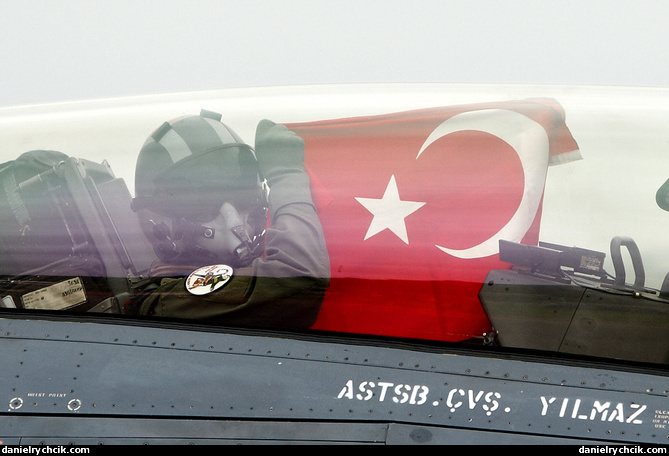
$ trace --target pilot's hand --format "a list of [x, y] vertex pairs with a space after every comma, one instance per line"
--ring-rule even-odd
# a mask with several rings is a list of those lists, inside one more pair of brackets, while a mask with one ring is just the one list
[[282, 173], [291, 172], [304, 172], [304, 143], [303, 139], [293, 132], [289, 130], [283, 125], [277, 124], [269, 120], [262, 120], [259, 124], [256, 131], [255, 148], [257, 158], [261, 170], [271, 186], [273, 178]]
[[305, 147], [304, 140], [295, 133], [289, 130], [283, 125], [278, 125], [268, 120], [264, 120], [259, 123], [256, 133], [255, 151], [260, 168], [270, 187], [269, 199], [273, 222], [280, 215], [283, 207], [297, 203], [305, 203], [313, 205], [310, 190], [309, 179], [304, 166], [304, 151]]

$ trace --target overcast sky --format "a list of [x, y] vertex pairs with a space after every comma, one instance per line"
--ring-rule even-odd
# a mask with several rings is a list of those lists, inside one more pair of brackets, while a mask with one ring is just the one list
[[0, 0], [0, 106], [188, 90], [292, 84], [379, 82], [475, 82], [634, 85], [669, 87], [669, 1], [663, 0], [285, 0]]

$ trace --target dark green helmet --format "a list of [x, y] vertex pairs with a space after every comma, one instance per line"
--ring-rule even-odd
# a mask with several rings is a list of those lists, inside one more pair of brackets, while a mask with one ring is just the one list
[[[230, 202], [239, 209], [253, 209], [258, 219], [253, 233], [241, 233], [242, 242], [257, 250], [265, 227], [268, 187], [261, 174], [253, 149], [242, 141], [234, 131], [220, 121], [222, 115], [204, 110], [199, 115], [184, 117], [163, 124], [150, 135], [140, 151], [135, 172], [135, 196], [132, 207], [138, 212], [145, 232], [160, 258], [167, 261], [187, 250], [191, 243], [187, 238], [200, 235], [212, 235], [199, 223], [209, 221], [216, 215], [224, 202]], [[249, 240], [253, 241], [253, 246], [248, 245]]]

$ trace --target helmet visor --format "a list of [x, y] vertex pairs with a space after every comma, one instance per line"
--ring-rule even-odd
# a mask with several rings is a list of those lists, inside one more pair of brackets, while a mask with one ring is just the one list
[[261, 183], [260, 172], [252, 148], [243, 144], [228, 144], [181, 160], [154, 178], [155, 192], [149, 207], [156, 212], [170, 216], [202, 221], [212, 219], [218, 212], [223, 202], [229, 202], [238, 208], [249, 207], [257, 201], [261, 192]]

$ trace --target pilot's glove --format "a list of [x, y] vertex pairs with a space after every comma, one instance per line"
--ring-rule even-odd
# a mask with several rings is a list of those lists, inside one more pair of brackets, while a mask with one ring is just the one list
[[289, 130], [283, 125], [277, 124], [269, 120], [262, 120], [258, 125], [256, 132], [255, 147], [257, 157], [261, 170], [270, 183], [272, 178], [277, 172], [294, 171], [304, 171], [304, 143], [303, 139], [293, 132]]
[[283, 125], [277, 124], [269, 120], [262, 120], [259, 124], [256, 131], [255, 148], [256, 155], [261, 171], [268, 182], [270, 189], [270, 204], [274, 213], [284, 205], [294, 203], [304, 203], [313, 204], [309, 187], [309, 179], [304, 168], [304, 143], [303, 139]]

